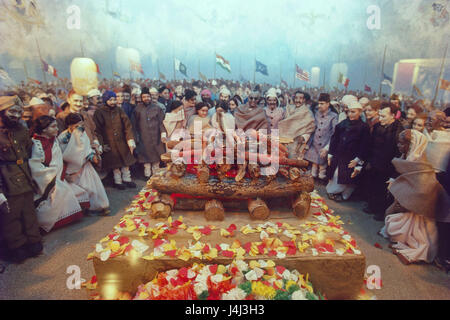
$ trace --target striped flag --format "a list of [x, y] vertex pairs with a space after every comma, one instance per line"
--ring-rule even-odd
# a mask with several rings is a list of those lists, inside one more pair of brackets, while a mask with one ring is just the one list
[[344, 87], [348, 88], [348, 87], [350, 80], [341, 73], [339, 73], [339, 75], [338, 82], [344, 85]]
[[175, 69], [181, 73], [186, 77], [187, 77], [187, 69], [185, 65], [179, 60], [175, 58]]
[[143, 76], [144, 74], [144, 72], [142, 68], [141, 64], [135, 61], [130, 59], [129, 61], [130, 65], [130, 69], [131, 71], [135, 71], [141, 73]]
[[160, 72], [159, 73], [159, 78], [163, 80], [166, 80], [166, 78], [164, 74]]
[[310, 80], [310, 73], [307, 72], [302, 69], [297, 65], [296, 66], [296, 78], [304, 81], [309, 82]]
[[281, 85], [282, 85], [287, 88], [288, 87], [288, 83], [284, 80], [281, 80]]
[[115, 78], [119, 78], [120, 80], [121, 77], [119, 73], [115, 72], [113, 72], [113, 74]]
[[370, 88], [368, 85], [365, 85], [365, 89], [363, 89], [367, 92], [372, 92], [371, 86]]
[[43, 60], [41, 60], [42, 64], [43, 64], [43, 68], [44, 72], [45, 72], [57, 78], [58, 77], [57, 70], [52, 66], [47, 63]]
[[216, 63], [224, 69], [230, 73], [231, 73], [231, 67], [229, 61], [228, 61], [220, 55], [216, 54]]

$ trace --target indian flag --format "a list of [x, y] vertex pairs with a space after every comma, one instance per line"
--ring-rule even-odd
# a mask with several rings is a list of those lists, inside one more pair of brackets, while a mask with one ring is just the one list
[[216, 54], [216, 63], [224, 69], [231, 73], [231, 69], [229, 61], [228, 61], [220, 55]]

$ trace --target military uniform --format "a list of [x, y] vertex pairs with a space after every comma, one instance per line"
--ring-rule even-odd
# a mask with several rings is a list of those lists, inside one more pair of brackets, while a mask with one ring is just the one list
[[9, 213], [2, 213], [0, 216], [0, 231], [8, 249], [13, 250], [27, 244], [32, 244], [39, 243], [41, 240], [33, 199], [35, 189], [35, 185], [32, 179], [28, 164], [28, 160], [31, 155], [32, 142], [27, 129], [20, 124], [17, 128], [0, 128], [0, 193], [5, 194], [9, 207]]

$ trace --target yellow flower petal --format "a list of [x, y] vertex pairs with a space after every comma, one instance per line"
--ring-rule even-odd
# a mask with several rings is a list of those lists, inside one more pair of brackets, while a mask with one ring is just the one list
[[198, 231], [194, 231], [193, 233], [193, 237], [197, 242], [202, 236], [201, 232]]
[[217, 270], [216, 274], [224, 274], [226, 271], [226, 267], [223, 265], [219, 265]]
[[223, 237], [227, 237], [231, 235], [231, 233], [225, 229], [223, 228], [221, 228], [220, 235]]

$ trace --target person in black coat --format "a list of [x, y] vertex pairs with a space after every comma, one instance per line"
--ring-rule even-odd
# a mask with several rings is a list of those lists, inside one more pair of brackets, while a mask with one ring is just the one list
[[330, 180], [326, 188], [329, 199], [337, 201], [348, 200], [355, 189], [362, 167], [368, 156], [370, 140], [370, 133], [369, 126], [360, 119], [362, 111], [362, 106], [356, 101], [349, 106], [348, 118], [343, 121], [336, 126], [335, 131], [331, 139], [328, 157], [328, 162], [329, 166], [326, 177]]
[[370, 182], [367, 186], [366, 194], [368, 195], [368, 206], [363, 209], [366, 213], [375, 214], [374, 219], [378, 221], [384, 221], [384, 214], [386, 210], [392, 202], [392, 198], [388, 196], [387, 182], [390, 178], [394, 178], [398, 175], [391, 161], [396, 157], [401, 155], [397, 146], [399, 134], [403, 131], [403, 127], [400, 121], [396, 120], [395, 116], [397, 109], [394, 105], [388, 102], [383, 102], [380, 108], [379, 122], [374, 126], [371, 138], [370, 151], [367, 169], [367, 178]]

